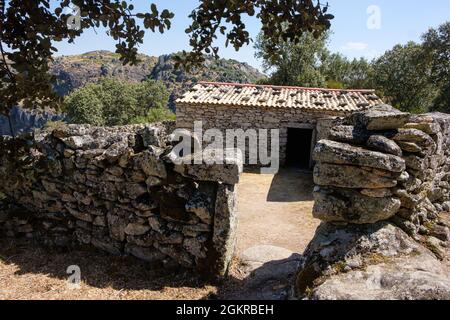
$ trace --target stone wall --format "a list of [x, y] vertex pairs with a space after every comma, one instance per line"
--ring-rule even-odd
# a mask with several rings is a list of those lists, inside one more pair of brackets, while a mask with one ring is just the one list
[[0, 158], [0, 196], [0, 235], [10, 237], [25, 237], [47, 245], [71, 247], [81, 245], [90, 245], [116, 255], [127, 254], [149, 262], [166, 266], [181, 266], [195, 269], [207, 274], [224, 275], [234, 250], [234, 234], [236, 222], [236, 213], [234, 185], [238, 182], [240, 172], [238, 162], [225, 165], [176, 165], [171, 150], [176, 142], [170, 140], [174, 122], [155, 125], [137, 125], [111, 128], [82, 125], [67, 125], [53, 130], [15, 139], [3, 138], [0, 142], [1, 153]]
[[[442, 212], [450, 212], [450, 115], [438, 113], [415, 115], [401, 112], [387, 105], [380, 105], [335, 122], [327, 139], [320, 140], [315, 148], [313, 157], [317, 163], [314, 169], [314, 201], [313, 216], [321, 220], [322, 224], [305, 252], [305, 261], [297, 278], [297, 292], [304, 295], [309, 287], [314, 298], [357, 298], [358, 293], [362, 297], [399, 298], [403, 296], [434, 298], [450, 296], [449, 274], [438, 275], [444, 269], [436, 261], [443, 259], [450, 240], [449, 223], [441, 218]], [[376, 277], [378, 285], [369, 285], [370, 279]], [[423, 287], [412, 289], [421, 282]], [[431, 288], [427, 293], [424, 287]]]
[[204, 131], [213, 127], [221, 130], [232, 129], [280, 129], [280, 148], [279, 152], [280, 156], [280, 164], [284, 165], [286, 154], [288, 128], [301, 128], [313, 130], [313, 143], [326, 135], [329, 128], [327, 119], [333, 118], [337, 116], [343, 116], [345, 113], [335, 112], [306, 112], [303, 110], [291, 108], [272, 108], [236, 106], [196, 106], [181, 104], [177, 106], [177, 127], [192, 130], [194, 121], [202, 121]]

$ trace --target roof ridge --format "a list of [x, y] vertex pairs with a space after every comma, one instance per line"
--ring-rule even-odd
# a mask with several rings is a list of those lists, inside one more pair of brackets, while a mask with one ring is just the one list
[[222, 82], [199, 81], [198, 80], [197, 84], [208, 85], [236, 86], [249, 87], [271, 88], [290, 89], [295, 89], [309, 91], [319, 91], [342, 92], [375, 92], [375, 89], [343, 89], [321, 88], [307, 87], [293, 86], [289, 86], [269, 85], [265, 85], [245, 83]]

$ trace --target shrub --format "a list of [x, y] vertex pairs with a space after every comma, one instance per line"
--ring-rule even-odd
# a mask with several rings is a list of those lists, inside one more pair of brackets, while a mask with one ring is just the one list
[[132, 119], [131, 123], [139, 124], [142, 123], [149, 123], [158, 122], [166, 120], [175, 120], [176, 118], [175, 114], [167, 108], [163, 108], [159, 107], [161, 108], [153, 108], [144, 116], [139, 116]]
[[[169, 95], [163, 83], [151, 80], [147, 80], [139, 83], [130, 83], [122, 82], [109, 78], [105, 78], [97, 84], [91, 84], [75, 91], [66, 98], [66, 110], [69, 122], [78, 123], [86, 123], [96, 125], [122, 125], [135, 123], [136, 119], [141, 119], [156, 117], [156, 115], [163, 116], [164, 114], [162, 110], [170, 111], [166, 108]], [[157, 112], [152, 110], [157, 108]]]

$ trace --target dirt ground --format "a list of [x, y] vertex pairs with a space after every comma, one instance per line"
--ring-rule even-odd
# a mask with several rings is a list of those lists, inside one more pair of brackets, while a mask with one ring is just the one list
[[[229, 278], [220, 285], [208, 283], [183, 271], [169, 273], [164, 270], [154, 270], [146, 264], [131, 257], [116, 257], [94, 250], [77, 250], [68, 252], [52, 250], [35, 245], [20, 245], [14, 241], [3, 239], [0, 243], [0, 299], [208, 299], [245, 297], [245, 282], [248, 275], [240, 266], [238, 257], [233, 263]], [[283, 170], [277, 175], [261, 175], [253, 173], [244, 173], [238, 188], [239, 223], [237, 256], [249, 247], [265, 244], [286, 248], [294, 252], [301, 253], [313, 235], [318, 223], [311, 216], [312, 201], [311, 194], [313, 186], [311, 176], [295, 170]], [[80, 266], [82, 283], [79, 289], [69, 287], [67, 269], [71, 265]]]
[[314, 186], [311, 174], [293, 168], [291, 169], [281, 169], [277, 175], [262, 175], [258, 173], [244, 173], [238, 186], [238, 201], [239, 219], [237, 248], [239, 254], [253, 245], [272, 245], [288, 249], [294, 252], [302, 253], [306, 246], [312, 238], [320, 220], [312, 218], [312, 208], [313, 204], [312, 191]]

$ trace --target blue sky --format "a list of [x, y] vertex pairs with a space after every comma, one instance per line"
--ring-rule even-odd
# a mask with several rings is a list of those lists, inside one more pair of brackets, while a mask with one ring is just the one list
[[[330, 7], [329, 12], [336, 16], [332, 23], [332, 33], [328, 47], [334, 52], [340, 52], [351, 58], [363, 56], [370, 59], [378, 56], [398, 43], [404, 44], [409, 41], [419, 41], [422, 34], [430, 27], [435, 27], [444, 22], [450, 20], [450, 0], [432, 0], [426, 1], [412, 0], [329, 0]], [[187, 36], [184, 31], [190, 22], [188, 15], [199, 2], [195, 0], [177, 0], [173, 1], [153, 0], [136, 0], [128, 2], [135, 4], [136, 10], [149, 12], [150, 3], [156, 3], [160, 9], [167, 8], [174, 12], [175, 16], [171, 30], [163, 34], [147, 32], [145, 37], [144, 44], [140, 46], [139, 51], [148, 55], [158, 55], [170, 53], [185, 49], [189, 49]], [[77, 40], [75, 44], [57, 43], [58, 55], [78, 54], [93, 50], [115, 50], [115, 42], [100, 29], [95, 33], [91, 30], [87, 31]], [[254, 56], [253, 44], [242, 48], [238, 53], [232, 48], [224, 48], [223, 42], [219, 37], [220, 56], [246, 62], [253, 66], [260, 68], [261, 63]], [[254, 39], [260, 29], [260, 22], [255, 18], [245, 18], [248, 30]]]

